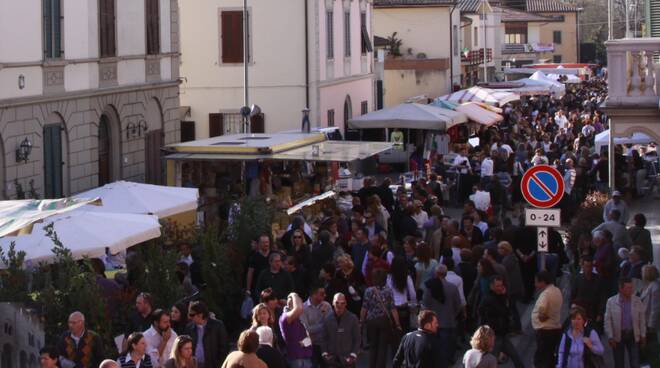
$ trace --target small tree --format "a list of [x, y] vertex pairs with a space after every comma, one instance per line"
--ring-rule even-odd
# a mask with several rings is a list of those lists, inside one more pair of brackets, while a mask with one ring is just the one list
[[231, 221], [223, 233], [219, 235], [215, 228], [211, 227], [200, 233], [199, 242], [203, 247], [204, 257], [202, 261], [203, 275], [206, 285], [202, 294], [203, 298], [220, 318], [224, 318], [230, 329], [234, 329], [238, 327], [239, 320], [225, 318], [231, 316], [237, 316], [244, 294], [245, 267], [251, 248], [251, 243], [259, 234], [270, 233], [273, 214], [272, 208], [262, 199], [246, 199], [242, 200], [233, 215]]
[[398, 38], [397, 37], [397, 32], [393, 32], [393, 34], [387, 38], [388, 44], [386, 49], [387, 49], [389, 55], [391, 55], [395, 57], [402, 56], [400, 49], [401, 49], [402, 44], [402, 40]]
[[101, 335], [108, 346], [112, 346], [112, 327], [110, 319], [106, 315], [106, 303], [96, 282], [96, 278], [88, 259], [83, 260], [80, 264], [74, 260], [70, 250], [64, 247], [50, 223], [45, 229], [47, 237], [51, 239], [54, 245], [52, 251], [55, 256], [55, 262], [49, 266], [41, 266], [48, 272], [40, 272], [41, 278], [41, 288], [35, 293], [37, 302], [45, 319], [45, 327], [46, 341], [56, 341], [60, 334], [67, 329], [68, 315], [75, 310], [84, 313], [87, 327]]
[[29, 275], [24, 269], [25, 251], [16, 252], [15, 247], [15, 242], [11, 242], [6, 253], [0, 245], [0, 263], [4, 264], [6, 269], [0, 271], [0, 302], [5, 302], [26, 303], [30, 301], [28, 286]]
[[174, 248], [162, 246], [165, 238], [161, 237], [160, 241], [151, 241], [139, 247], [138, 251], [141, 253], [142, 262], [143, 267], [138, 275], [136, 287], [143, 292], [149, 292], [154, 298], [154, 305], [164, 308], [167, 308], [183, 297], [183, 291], [179, 280], [176, 274], [176, 266], [178, 255]]

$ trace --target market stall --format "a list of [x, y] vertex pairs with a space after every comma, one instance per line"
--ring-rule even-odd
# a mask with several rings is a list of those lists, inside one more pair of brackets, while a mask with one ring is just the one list
[[437, 106], [414, 103], [405, 103], [393, 107], [374, 111], [349, 120], [348, 123], [350, 128], [356, 129], [379, 128], [387, 128], [433, 130], [443, 131], [450, 128], [455, 125], [466, 122], [467, 118], [464, 114], [445, 108]]
[[504, 104], [520, 100], [520, 95], [513, 92], [490, 89], [475, 86], [467, 89], [458, 91], [444, 96], [439, 97], [435, 100], [443, 100], [457, 103], [472, 102], [480, 102], [492, 105], [498, 104], [500, 106], [504, 105]]
[[133, 213], [134, 214], [151, 214], [156, 216], [160, 219], [171, 219], [181, 223], [192, 224], [195, 220], [198, 201], [198, 189], [192, 188], [171, 187], [123, 181], [117, 181], [76, 195], [74, 198], [100, 198], [102, 206], [86, 206], [85, 209], [94, 212]]
[[200, 204], [199, 212], [200, 221], [211, 223], [226, 216], [231, 205], [244, 196], [271, 198], [274, 207], [283, 211], [314, 196], [330, 190], [339, 190], [342, 179], [376, 166], [373, 156], [391, 148], [393, 144], [385, 142], [363, 142], [329, 141], [323, 133], [276, 133], [272, 134], [240, 134], [216, 137], [166, 146], [169, 153], [165, 158], [168, 171], [168, 185], [200, 188]]
[[[632, 136], [626, 137], [614, 137], [614, 145], [630, 144], [634, 145], [639, 144], [648, 144], [654, 141], [649, 135], [639, 132], [635, 132]], [[609, 143], [610, 136], [610, 130], [608, 129], [596, 135], [595, 140], [595, 150], [599, 153], [603, 147], [607, 147]]]
[[456, 111], [466, 114], [469, 120], [474, 122], [488, 127], [493, 125], [503, 120], [503, 117], [499, 114], [484, 108], [480, 105], [476, 103], [465, 103], [457, 106]]
[[31, 232], [33, 224], [54, 215], [61, 214], [71, 211], [91, 203], [98, 202], [98, 198], [90, 197], [86, 198], [69, 198], [38, 200], [34, 199], [0, 201], [0, 237], [11, 235], [26, 234]]
[[[113, 254], [120, 252], [132, 246], [151, 239], [158, 238], [161, 234], [160, 225], [156, 216], [136, 214], [116, 213], [104, 213], [91, 211], [87, 208], [82, 208], [75, 211], [51, 217], [42, 223], [35, 225], [31, 234], [16, 236], [9, 236], [0, 238], [0, 246], [6, 250], [13, 241], [16, 251], [22, 251], [26, 253], [25, 261], [27, 266], [36, 265], [41, 262], [48, 262], [54, 259], [55, 255], [52, 251], [55, 245], [46, 232], [46, 228], [51, 224], [63, 246], [70, 250], [74, 259], [91, 258], [100, 257], [106, 254], [106, 248]], [[0, 268], [7, 267], [0, 262]]]
[[[349, 127], [356, 129], [382, 128], [386, 129], [386, 136], [393, 142], [397, 143], [396, 147], [382, 154], [380, 162], [387, 164], [402, 164], [407, 167], [410, 156], [415, 152], [416, 147], [423, 144], [435, 135], [443, 134], [449, 129], [467, 121], [467, 117], [464, 113], [458, 112], [452, 109], [438, 106], [413, 103], [406, 103], [376, 111], [348, 120]], [[395, 137], [399, 134], [400, 141]]]

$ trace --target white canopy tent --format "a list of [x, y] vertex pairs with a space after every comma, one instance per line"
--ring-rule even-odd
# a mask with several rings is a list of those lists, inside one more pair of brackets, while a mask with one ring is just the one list
[[491, 105], [498, 104], [501, 106], [507, 103], [520, 100], [519, 94], [510, 91], [502, 90], [496, 90], [475, 86], [470, 88], [439, 97], [435, 100], [443, 100], [457, 103], [472, 102], [479, 102]]
[[197, 188], [172, 187], [122, 181], [117, 181], [76, 195], [75, 198], [100, 198], [103, 206], [87, 206], [85, 210], [101, 212], [144, 214], [152, 214], [162, 218], [197, 209], [199, 192]]
[[[628, 137], [614, 137], [614, 144], [648, 144], [654, 141], [652, 138], [646, 134], [639, 132], [635, 132], [632, 136]], [[595, 146], [596, 152], [600, 152], [603, 147], [608, 146], [609, 142], [609, 138], [610, 130], [606, 130], [596, 135], [595, 140]]]
[[92, 202], [98, 202], [98, 198], [90, 197], [82, 197], [80, 198], [69, 198], [38, 200], [33, 199], [21, 200], [12, 200], [0, 201], [0, 237], [10, 235], [16, 235], [20, 232], [29, 232], [31, 224], [52, 216], [74, 210]]
[[374, 111], [349, 120], [348, 124], [350, 128], [357, 129], [380, 128], [418, 129], [429, 130], [445, 130], [450, 128], [455, 125], [466, 122], [467, 118], [465, 114], [436, 106], [413, 103], [405, 103], [393, 107]]
[[537, 71], [529, 77], [529, 79], [541, 82], [552, 86], [565, 92], [565, 87], [562, 83], [558, 82], [556, 78], [554, 79], [553, 79], [549, 77], [541, 71]]
[[566, 80], [562, 83], [581, 83], [581, 79], [577, 76], [572, 74], [563, 74], [563, 69], [566, 69], [562, 66], [560, 65], [556, 68], [557, 72], [558, 73], [553, 73], [547, 74], [547, 77], [553, 80], [558, 81], [561, 76], [567, 77], [566, 78]]
[[[46, 236], [45, 228], [52, 223], [53, 229], [64, 247], [70, 250], [74, 259], [91, 258], [103, 256], [107, 247], [113, 253], [117, 253], [142, 242], [159, 237], [161, 234], [159, 222], [157, 216], [120, 213], [103, 213], [88, 211], [89, 207], [61, 215], [53, 216], [43, 223], [35, 226], [31, 234], [12, 237], [0, 238], [0, 245], [6, 251], [13, 241], [16, 246], [16, 251], [24, 251], [26, 255], [26, 266], [35, 265], [41, 262], [48, 262], [53, 260], [55, 256], [52, 252], [54, 244], [50, 238]], [[0, 268], [7, 267], [0, 263]]]
[[[547, 90], [549, 94], [558, 97], [562, 97], [565, 93], [565, 86], [558, 82], [543, 78], [544, 79], [532, 79], [531, 77], [517, 80], [514, 82], [519, 82], [524, 84], [524, 88], [530, 89], [539, 88], [543, 90]], [[518, 91], [519, 89], [513, 90]]]
[[462, 112], [466, 114], [470, 120], [483, 125], [487, 126], [491, 126], [503, 120], [503, 117], [499, 114], [489, 110], [483, 107], [477, 103], [471, 102], [473, 103], [465, 103], [457, 106], [456, 111]]

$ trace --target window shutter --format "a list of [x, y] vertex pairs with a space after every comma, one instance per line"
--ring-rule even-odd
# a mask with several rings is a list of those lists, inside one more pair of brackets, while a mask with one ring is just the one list
[[328, 11], [326, 17], [326, 22], [327, 44], [327, 59], [334, 59], [334, 28], [333, 19], [334, 19], [332, 11]]
[[57, 58], [61, 57], [62, 51], [62, 41], [61, 37], [62, 21], [61, 0], [51, 0], [52, 6], [52, 22], [53, 42], [52, 57]]
[[371, 40], [367, 30], [366, 24], [362, 24], [361, 28], [362, 48], [362, 53], [365, 54], [368, 52], [372, 52], [373, 50]]
[[42, 4], [43, 10], [43, 26], [44, 42], [43, 49], [44, 55], [44, 59], [51, 58], [53, 46], [52, 39], [52, 19], [51, 4], [51, 0], [43, 0]]
[[561, 31], [553, 31], [553, 42], [556, 44], [560, 44], [562, 43], [561, 36]]
[[180, 134], [181, 142], [186, 142], [195, 140], [195, 122], [193, 121], [181, 121], [180, 129], [181, 135]]
[[160, 23], [159, 4], [159, 0], [146, 0], [146, 22], [147, 44], [147, 54], [151, 55], [155, 55], [160, 53]]
[[116, 55], [115, 23], [115, 13], [114, 0], [101, 0], [100, 7], [99, 28], [100, 26], [100, 49], [101, 57], [111, 57]]
[[146, 54], [150, 55], [153, 47], [152, 42], [152, 36], [153, 38], [152, 29], [152, 21], [153, 23], [152, 14], [152, 8], [153, 2], [150, 0], [145, 0], [145, 21], [146, 43]]
[[221, 13], [222, 49], [222, 63], [238, 63], [243, 62], [243, 16], [242, 11], [224, 11]]
[[222, 114], [218, 113], [209, 113], [209, 137], [214, 137], [224, 135], [223, 118]]
[[350, 12], [345, 12], [344, 15], [344, 56], [347, 57], [351, 56], [351, 49], [350, 18]]

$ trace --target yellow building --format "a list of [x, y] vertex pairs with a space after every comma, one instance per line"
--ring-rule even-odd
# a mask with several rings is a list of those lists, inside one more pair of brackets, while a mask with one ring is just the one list
[[555, 63], [574, 63], [579, 62], [579, 46], [578, 21], [579, 13], [581, 9], [575, 5], [566, 3], [556, 0], [526, 0], [527, 12], [546, 17], [551, 20], [546, 23], [540, 23], [540, 42], [543, 44], [553, 44], [554, 51], [547, 53], [549, 61]]
[[460, 83], [460, 52], [459, 48], [460, 12], [453, 0], [374, 0], [374, 35], [389, 39], [393, 37], [401, 42], [397, 51], [389, 50], [383, 62], [384, 107], [390, 107], [407, 101], [414, 97], [433, 98], [449, 93], [452, 83]]
[[578, 26], [580, 7], [557, 0], [527, 0], [522, 2], [516, 0], [501, 1], [502, 11], [501, 19], [504, 36], [503, 59], [502, 65], [507, 66], [519, 66], [532, 63], [544, 62], [555, 63], [570, 63], [579, 62], [579, 41]]

